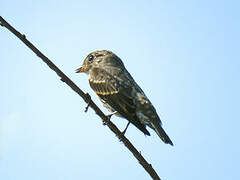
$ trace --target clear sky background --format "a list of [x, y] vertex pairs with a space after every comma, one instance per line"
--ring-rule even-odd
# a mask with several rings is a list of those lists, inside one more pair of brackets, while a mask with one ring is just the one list
[[[125, 134], [147, 160], [151, 163], [162, 179], [168, 180], [239, 179], [240, 146], [239, 137], [240, 118], [239, 114], [240, 68], [240, 24], [239, 1], [216, 0], [156, 1], [151, 0], [147, 1], [56, 1], [17, 1], [1, 0], [0, 15], [21, 32], [46, 55], [83, 90], [90, 93], [94, 101], [107, 113], [89, 86], [86, 74], [77, 74], [73, 71], [82, 64], [84, 58], [92, 51], [102, 49], [111, 50], [122, 59], [126, 67], [153, 103], [163, 122], [163, 126], [173, 141], [174, 147], [164, 144], [151, 129], [151, 137], [146, 137], [132, 125]], [[0, 169], [0, 180], [64, 180], [95, 179], [114, 180], [127, 179], [151, 179], [132, 155], [107, 127], [102, 125], [100, 118], [91, 110], [84, 114], [86, 103], [65, 84], [59, 80], [58, 76], [51, 70], [21, 42], [4, 28], [0, 27]], [[121, 130], [128, 121], [113, 116], [113, 120]]]

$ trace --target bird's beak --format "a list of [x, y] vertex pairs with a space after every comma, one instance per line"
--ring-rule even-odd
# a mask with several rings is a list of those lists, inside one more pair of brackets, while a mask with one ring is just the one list
[[85, 65], [75, 70], [76, 73], [85, 72], [85, 70], [87, 67], [87, 65]]

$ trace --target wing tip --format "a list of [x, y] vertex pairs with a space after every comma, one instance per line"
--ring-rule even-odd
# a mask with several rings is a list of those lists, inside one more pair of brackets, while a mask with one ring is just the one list
[[164, 143], [169, 144], [172, 146], [174, 146], [174, 145], [170, 138], [168, 137], [169, 138], [161, 137], [161, 139]]

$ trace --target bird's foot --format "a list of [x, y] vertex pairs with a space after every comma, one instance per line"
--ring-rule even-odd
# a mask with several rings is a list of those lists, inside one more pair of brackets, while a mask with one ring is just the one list
[[102, 120], [102, 123], [104, 126], [108, 124], [109, 118], [106, 122], [106, 120]]
[[121, 132], [123, 136], [124, 136], [130, 123], [129, 121], [128, 123], [124, 130]]
[[107, 125], [107, 122], [108, 120], [109, 122], [112, 116], [113, 115], [117, 113], [117, 111], [114, 112], [110, 114], [106, 115], [107, 119], [107, 121], [106, 121], [102, 121], [103, 125]]
[[105, 116], [108, 118], [109, 121], [111, 119], [112, 115], [116, 114], [117, 112], [118, 111], [115, 111], [112, 113]]

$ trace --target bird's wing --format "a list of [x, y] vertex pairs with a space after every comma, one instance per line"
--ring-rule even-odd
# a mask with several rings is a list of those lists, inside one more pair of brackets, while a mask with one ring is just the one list
[[138, 116], [141, 116], [142, 122], [143, 120], [145, 125], [146, 124], [153, 129], [154, 129], [157, 134], [162, 140], [164, 142], [168, 144], [173, 145], [172, 141], [162, 127], [162, 123], [158, 115], [157, 114], [156, 110], [144, 93], [141, 89], [133, 79], [130, 74], [127, 76], [135, 88], [135, 94], [132, 96], [135, 96], [134, 100], [135, 100], [134, 104], [136, 104], [137, 108], [136, 106]]
[[136, 114], [136, 106], [132, 94], [132, 86], [126, 82], [127, 79], [123, 76], [121, 71], [117, 74], [109, 73], [105, 70], [101, 69], [93, 69], [93, 71], [97, 71], [95, 75], [91, 76], [90, 75], [89, 82], [91, 87], [99, 97], [103, 100], [122, 116], [127, 119], [145, 134], [150, 136], [150, 134], [145, 127], [145, 125], [141, 123], [139, 119]]

